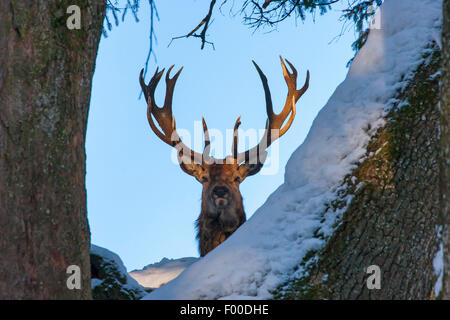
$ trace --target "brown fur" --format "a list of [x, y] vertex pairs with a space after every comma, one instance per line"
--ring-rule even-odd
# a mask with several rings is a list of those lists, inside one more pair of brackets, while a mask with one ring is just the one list
[[[191, 172], [203, 185], [202, 198], [201, 213], [196, 221], [197, 237], [199, 244], [200, 255], [203, 256], [227, 239], [234, 231], [246, 221], [246, 218], [243, 206], [243, 200], [239, 188], [240, 184], [248, 174], [247, 165], [239, 166], [235, 163], [230, 164], [225, 163], [221, 164], [206, 164], [190, 166]], [[216, 187], [221, 188], [226, 188], [228, 191], [224, 197], [219, 199], [215, 198], [214, 191]]]

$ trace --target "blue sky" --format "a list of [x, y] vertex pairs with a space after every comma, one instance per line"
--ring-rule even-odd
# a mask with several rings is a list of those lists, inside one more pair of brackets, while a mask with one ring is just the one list
[[[265, 175], [260, 174], [250, 177], [240, 185], [247, 219], [284, 180], [284, 167], [292, 152], [302, 143], [315, 117], [347, 73], [346, 63], [353, 55], [351, 44], [355, 38], [353, 32], [347, 32], [334, 41], [341, 31], [340, 12], [333, 12], [317, 17], [314, 23], [310, 17], [303, 23], [292, 18], [279, 25], [276, 30], [265, 29], [254, 32], [242, 23], [242, 15], [229, 16], [229, 6], [224, 6], [222, 15], [216, 8], [213, 22], [209, 29], [209, 40], [214, 42], [215, 50], [208, 45], [201, 51], [199, 39], [178, 39], [168, 46], [172, 37], [188, 33], [205, 16], [210, 1], [176, 1], [156, 1], [160, 19], [155, 26], [158, 41], [155, 50], [157, 62], [152, 58], [149, 67], [151, 76], [157, 65], [166, 69], [174, 63], [176, 69], [184, 66], [174, 92], [173, 111], [177, 121], [177, 128], [194, 132], [194, 123], [204, 116], [209, 128], [224, 132], [232, 128], [236, 119], [241, 114], [242, 130], [263, 129], [266, 119], [264, 95], [261, 82], [250, 60], [255, 60], [267, 76], [275, 111], [279, 112], [284, 104], [287, 91], [280, 66], [279, 55], [289, 59], [298, 71], [298, 88], [303, 84], [307, 68], [311, 72], [310, 88], [297, 104], [297, 114], [291, 128], [279, 141], [279, 169], [275, 174]], [[145, 99], [138, 99], [140, 91], [138, 75], [145, 62], [149, 44], [149, 10], [147, 1], [141, 1], [138, 24], [131, 16], [101, 39], [94, 77], [86, 143], [88, 212], [93, 243], [118, 253], [129, 270], [138, 269], [167, 257], [174, 258], [198, 256], [194, 222], [200, 213], [201, 197], [201, 185], [192, 177], [185, 174], [171, 159], [172, 149], [157, 138], [148, 125]], [[157, 103], [162, 106], [166, 84], [161, 80], [156, 93]], [[235, 1], [234, 11], [238, 10], [239, 3]]]

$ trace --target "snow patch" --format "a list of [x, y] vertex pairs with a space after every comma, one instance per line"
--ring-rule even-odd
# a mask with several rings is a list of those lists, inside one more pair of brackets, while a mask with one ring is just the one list
[[195, 262], [199, 260], [199, 258], [189, 257], [177, 259], [171, 259], [163, 258], [160, 262], [152, 264], [146, 266], [141, 270], [133, 270], [128, 274], [135, 279], [139, 284], [147, 288], [158, 288], [163, 285], [169, 282], [178, 276], [182, 271]]
[[[142, 291], [142, 288], [136, 280], [129, 276], [127, 271], [121, 259], [118, 255], [111, 251], [101, 247], [91, 244], [90, 254], [94, 254], [102, 257], [104, 261], [109, 262], [113, 265], [117, 267], [117, 269], [120, 273], [120, 277], [126, 278], [126, 284], [120, 284], [121, 287], [138, 292]], [[103, 280], [99, 279], [91, 279], [91, 285], [92, 289], [102, 284]]]

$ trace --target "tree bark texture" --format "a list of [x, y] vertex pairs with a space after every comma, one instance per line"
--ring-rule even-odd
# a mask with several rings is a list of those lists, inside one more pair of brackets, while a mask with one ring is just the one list
[[440, 159], [441, 173], [441, 210], [444, 227], [443, 236], [443, 244], [445, 261], [444, 264], [444, 287], [443, 298], [449, 300], [450, 298], [450, 234], [450, 226], [449, 201], [450, 197], [449, 192], [450, 186], [448, 180], [450, 176], [449, 171], [450, 166], [449, 153], [449, 126], [450, 92], [450, 0], [443, 0], [443, 21], [442, 44], [442, 65], [441, 94], [441, 155]]
[[[312, 252], [303, 263], [308, 272], [305, 276], [289, 283], [274, 297], [292, 299], [429, 299], [442, 298], [443, 290], [437, 298], [433, 292], [438, 280], [433, 263], [441, 246], [444, 223], [440, 218], [440, 150], [439, 71], [441, 67], [441, 57], [439, 47], [435, 44], [424, 57], [413, 78], [405, 89], [397, 94], [398, 104], [394, 106], [386, 117], [386, 124], [373, 135], [367, 149], [366, 157], [351, 174], [344, 179], [343, 184], [348, 188], [327, 209], [343, 208], [349, 195], [353, 197], [334, 233], [320, 252]], [[372, 265], [379, 266], [381, 285], [379, 289], [368, 286], [369, 278], [375, 274], [367, 270]]]
[[[90, 233], [87, 218], [85, 180], [85, 136], [90, 98], [91, 84], [106, 5], [104, 0], [37, 1], [1, 0], [0, 6], [0, 299], [87, 299], [91, 297], [89, 248], [90, 244]], [[65, 272], [69, 265], [78, 265], [81, 270], [81, 289], [68, 289], [66, 282], [70, 275]], [[66, 22], [70, 15], [66, 10], [70, 5], [78, 5], [81, 10], [81, 29], [68, 30]]]

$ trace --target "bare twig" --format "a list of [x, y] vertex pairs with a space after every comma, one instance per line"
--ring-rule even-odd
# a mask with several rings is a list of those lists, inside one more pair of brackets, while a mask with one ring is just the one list
[[[144, 80], [148, 70], [148, 65], [150, 61], [150, 58], [152, 55], [156, 63], [157, 60], [156, 57], [154, 50], [154, 42], [158, 43], [157, 42], [157, 38], [155, 32], [154, 26], [154, 22], [155, 18], [159, 20], [159, 16], [154, 0], [148, 0], [150, 8], [150, 21], [149, 44], [149, 48], [145, 63], [144, 72], [144, 76], [143, 74]], [[142, 91], [140, 91], [139, 98], [140, 99], [142, 95]]]
[[[118, 7], [119, 1], [115, 0], [116, 1], [107, 0], [106, 3], [107, 3], [105, 19], [106, 26], [110, 32], [113, 27], [109, 19], [108, 14], [110, 12], [112, 13], [116, 27], [119, 23], [119, 19], [117, 15], [118, 13], [122, 12], [121, 20], [124, 21], [128, 11], [131, 11], [136, 22], [140, 22], [137, 14], [140, 4], [140, 0], [127, 0], [125, 6], [121, 7]], [[150, 8], [150, 13], [149, 48], [146, 59], [144, 69], [145, 71], [143, 76], [145, 77], [147, 73], [149, 61], [152, 55], [156, 63], [156, 56], [154, 50], [154, 46], [157, 41], [155, 30], [155, 18], [159, 20], [158, 12], [155, 4], [155, 0], [147, 0]], [[103, 33], [106, 38], [107, 35], [107, 31], [103, 27]]]
[[[288, 18], [295, 12], [303, 20], [305, 16], [303, 10], [312, 10], [316, 8], [322, 8], [330, 6], [341, 0], [332, 0], [325, 2], [319, 2], [319, 1], [311, 3], [309, 7], [305, 5], [304, 1], [298, 0], [265, 0], [261, 6], [257, 0], [246, 0], [243, 5], [242, 12], [245, 12], [249, 5], [251, 8], [249, 13], [244, 15], [244, 21], [251, 27], [257, 29], [264, 25], [274, 26]], [[271, 7], [270, 4], [275, 3], [277, 4]]]
[[159, 21], [159, 17], [158, 12], [155, 5], [154, 0], [148, 0], [150, 8], [150, 33], [149, 37], [150, 41], [150, 45], [148, 53], [145, 64], [144, 79], [147, 72], [148, 67], [148, 63], [152, 54], [156, 63], [156, 57], [154, 53], [153, 44], [153, 39], [157, 44], [157, 39], [155, 34], [154, 25], [154, 18], [157, 18]]
[[[211, 0], [211, 1], [208, 13], [205, 17], [192, 31], [185, 35], [172, 38], [168, 46], [172, 43], [173, 40], [175, 40], [183, 38], [195, 37], [200, 38], [202, 43], [201, 45], [201, 49], [203, 49], [206, 43], [212, 45], [213, 49], [215, 49], [213, 43], [206, 40], [206, 32], [210, 23], [214, 6], [215, 6], [216, 0]], [[203, 28], [200, 34], [195, 33], [203, 26]]]

